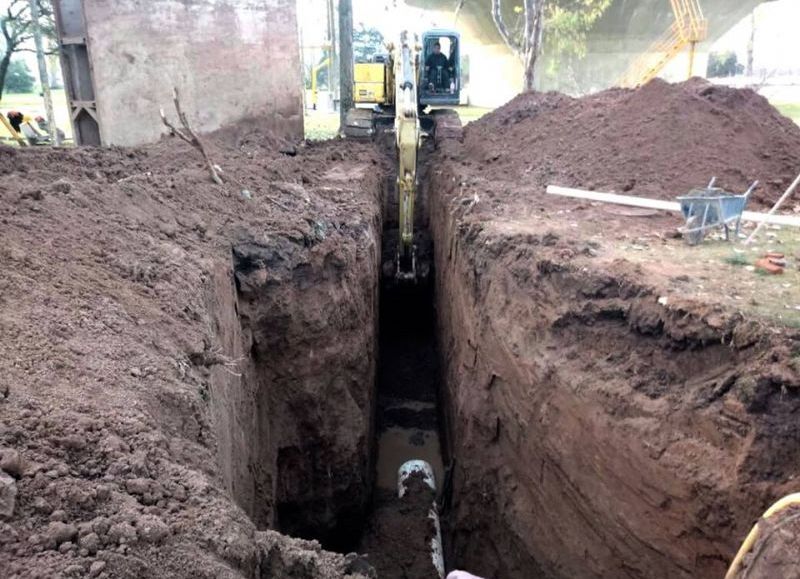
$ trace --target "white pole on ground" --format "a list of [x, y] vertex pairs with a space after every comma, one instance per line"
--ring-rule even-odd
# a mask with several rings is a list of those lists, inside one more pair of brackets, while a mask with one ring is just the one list
[[49, 133], [51, 145], [60, 146], [60, 142], [54, 114], [52, 96], [50, 88], [50, 84], [45, 57], [40, 22], [40, 13], [38, 0], [30, 0], [31, 20], [32, 29], [35, 45], [38, 64], [40, 82], [42, 87]]
[[[773, 215], [780, 207], [783, 203], [793, 192], [800, 182], [800, 173], [794, 181], [772, 208], [766, 215]], [[749, 244], [753, 241], [755, 237], [764, 226], [765, 222], [761, 222], [745, 241], [744, 244]]]
[[[680, 203], [632, 196], [561, 187], [552, 185], [547, 187], [547, 194], [569, 197], [586, 200], [675, 212], [681, 212]], [[766, 213], [743, 211], [742, 216], [743, 221], [800, 227], [800, 217], [789, 215], [775, 215]]]

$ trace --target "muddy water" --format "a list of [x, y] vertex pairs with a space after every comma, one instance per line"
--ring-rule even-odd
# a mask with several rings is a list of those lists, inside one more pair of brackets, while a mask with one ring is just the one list
[[[439, 437], [437, 430], [409, 427], [389, 426], [380, 433], [378, 441], [378, 454], [376, 470], [376, 485], [383, 490], [393, 491], [397, 490], [397, 475], [400, 465], [410, 460], [423, 460], [432, 465], [438, 487], [443, 479], [444, 474]], [[435, 411], [435, 405], [431, 404], [402, 401], [398, 402], [404, 410], [410, 405], [417, 404], [424, 407], [423, 412]]]
[[430, 285], [422, 284], [418, 286], [384, 289], [381, 298], [378, 386], [377, 458], [373, 508], [362, 543], [362, 548], [381, 578], [399, 579], [437, 576], [431, 565], [430, 543], [431, 523], [427, 515], [431, 499], [413, 500], [397, 498], [397, 473], [400, 466], [409, 460], [420, 459], [432, 464], [438, 487], [444, 479], [437, 407], [438, 391], [438, 356], [436, 347], [433, 299]]

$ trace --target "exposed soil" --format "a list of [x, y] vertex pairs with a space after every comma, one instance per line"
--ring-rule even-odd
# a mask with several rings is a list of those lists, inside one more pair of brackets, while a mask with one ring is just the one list
[[397, 497], [397, 491], [378, 490], [376, 498], [376, 506], [367, 529], [362, 548], [381, 579], [401, 579], [434, 578], [438, 576], [431, 558], [431, 540], [437, 530], [429, 514], [434, 503], [435, 495], [420, 476], [412, 475], [406, 485], [406, 494], [402, 499]]
[[[695, 80], [679, 85], [654, 82], [638, 91], [609, 91], [578, 100], [554, 94], [522, 96], [461, 132], [448, 114], [424, 169], [418, 240], [423, 254], [434, 248], [435, 296], [379, 295], [382, 254], [394, 241], [382, 232], [388, 160], [374, 147], [351, 142], [294, 146], [246, 124], [207, 137], [211, 157], [225, 170], [226, 186], [213, 185], [196, 152], [173, 138], [142, 149], [16, 150], [0, 147], [0, 438], [0, 557], [8, 577], [375, 577], [430, 578], [431, 493], [422, 488], [400, 501], [395, 492], [397, 466], [407, 458], [429, 458], [444, 496], [446, 565], [492, 578], [720, 578], [751, 525], [775, 499], [794, 491], [800, 462], [800, 313], [779, 322], [731, 303], [732, 280], [703, 258], [705, 294], [698, 293], [689, 260], [636, 261], [627, 248], [643, 240], [680, 255], [675, 216], [616, 209], [543, 195], [548, 183], [671, 198], [718, 176], [721, 185], [738, 191], [760, 178], [754, 205], [771, 203], [800, 169], [800, 131], [753, 93], [710, 86]], [[746, 560], [744, 577], [790, 576], [796, 563], [796, 519], [780, 518]], [[425, 239], [428, 212], [435, 247]], [[323, 549], [366, 552], [367, 558]]]
[[754, 180], [760, 180], [761, 186], [752, 196], [752, 203], [771, 206], [800, 171], [800, 128], [773, 108], [765, 98], [752, 91], [712, 85], [698, 78], [672, 86], [657, 79], [638, 90], [613, 89], [583, 98], [574, 98], [558, 93], [530, 93], [521, 95], [499, 109], [467, 127], [464, 164], [491, 180], [519, 180], [521, 184], [550, 184], [668, 199], [706, 185], [712, 176], [718, 177], [717, 185], [739, 193], [744, 192]]
[[[523, 96], [467, 128], [463, 144], [445, 142], [432, 162], [430, 180], [441, 350], [455, 468], [446, 557], [448, 564], [487, 577], [721, 577], [751, 525], [772, 501], [795, 490], [800, 432], [795, 416], [800, 409], [800, 335], [789, 313], [782, 324], [716, 299], [699, 298], [690, 278], [695, 272], [677, 260], [643, 264], [632, 259], [630, 246], [640, 238], [683, 252], [683, 241], [670, 239], [680, 220], [655, 212], [648, 215], [543, 195], [548, 183], [671, 198], [717, 175], [726, 188], [741, 189], [757, 178], [768, 183], [756, 201], [770, 202], [800, 169], [800, 131], [752, 92], [712, 87], [696, 81], [674, 86], [657, 81], [638, 91], [610, 91], [578, 100], [553, 94]], [[708, 294], [727, 296], [739, 279], [724, 277], [706, 260], [704, 285]]]
[[371, 446], [377, 330], [377, 297], [384, 162], [370, 147], [351, 143], [293, 146], [242, 125], [207, 138], [212, 157], [225, 171], [227, 186], [212, 185], [197, 152], [173, 138], [145, 149], [16, 150], [0, 147], [0, 338], [4, 354], [0, 360], [0, 444], [2, 463], [0, 537], [4, 577], [342, 577], [366, 568], [359, 560], [321, 551], [319, 545], [256, 529], [276, 528], [335, 545], [366, 512], [372, 477]]
[[753, 579], [765, 579], [774, 578], [797, 579], [800, 575], [800, 508], [792, 507], [768, 519], [759, 521], [759, 538], [751, 551], [744, 559], [739, 577]]

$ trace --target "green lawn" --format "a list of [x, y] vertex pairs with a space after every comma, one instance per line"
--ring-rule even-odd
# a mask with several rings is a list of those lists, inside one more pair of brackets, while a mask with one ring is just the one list
[[[33, 116], [45, 116], [45, 107], [42, 97], [37, 94], [4, 94], [0, 103], [0, 112], [4, 115], [11, 110], [17, 110], [25, 114]], [[64, 90], [52, 90], [55, 117], [57, 126], [64, 131], [69, 139], [72, 135], [72, 129], [69, 117], [69, 111]], [[8, 139], [10, 136], [2, 125], [0, 125], [0, 139]]]
[[329, 113], [323, 113], [315, 111], [307, 111], [305, 118], [305, 138], [309, 140], [322, 140], [335, 138], [338, 132], [339, 126], [339, 112]]
[[800, 124], [800, 103], [774, 103], [774, 105], [781, 113], [790, 118], [799, 124]]

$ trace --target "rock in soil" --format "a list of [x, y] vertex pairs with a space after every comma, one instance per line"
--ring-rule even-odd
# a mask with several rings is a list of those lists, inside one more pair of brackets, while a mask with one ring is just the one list
[[16, 503], [17, 489], [15, 480], [7, 474], [0, 472], [0, 517], [10, 518], [14, 513]]

